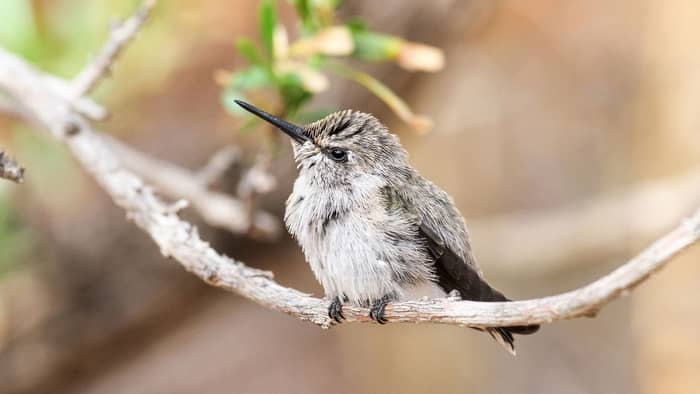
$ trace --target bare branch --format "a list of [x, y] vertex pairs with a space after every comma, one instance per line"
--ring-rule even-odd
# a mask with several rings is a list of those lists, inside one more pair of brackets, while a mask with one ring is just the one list
[[241, 178], [237, 187], [237, 194], [243, 203], [247, 220], [252, 221], [257, 210], [257, 205], [259, 196], [268, 193], [274, 189], [276, 185], [276, 179], [267, 171], [270, 164], [270, 159], [268, 154], [264, 153], [258, 156], [254, 165], [245, 172]]
[[21, 166], [1, 149], [0, 150], [0, 177], [17, 183], [24, 183], [24, 168]]
[[[278, 220], [268, 213], [257, 211], [250, 216], [241, 202], [225, 194], [208, 190], [208, 184], [202, 183], [202, 174], [196, 174], [177, 166], [150, 158], [110, 138], [108, 141], [121, 157], [125, 165], [143, 176], [165, 194], [174, 198], [186, 198], [208, 224], [236, 233], [249, 232], [253, 235], [263, 238], [273, 238], [279, 234]], [[107, 75], [119, 55], [126, 46], [137, 34], [150, 15], [157, 2], [156, 0], [144, 0], [140, 9], [124, 22], [115, 26], [98, 56], [80, 72], [72, 82], [70, 91], [73, 100], [80, 101]], [[220, 176], [234, 158], [230, 150], [221, 152], [206, 168], [204, 183], [212, 182], [213, 178]], [[55, 89], [60, 93], [65, 89]]]
[[120, 158], [123, 165], [144, 177], [149, 182], [156, 186], [157, 190], [170, 197], [186, 199], [208, 224], [228, 230], [234, 233], [245, 233], [252, 229], [251, 234], [262, 238], [271, 239], [279, 235], [280, 229], [278, 218], [266, 212], [256, 211], [250, 220], [244, 203], [226, 194], [210, 190], [201, 183], [196, 173], [169, 163], [152, 158], [137, 151], [108, 136], [103, 136], [105, 141]]
[[[247, 204], [226, 194], [208, 190], [207, 185], [202, 184], [200, 175], [183, 168], [151, 158], [106, 136], [117, 152], [124, 155], [123, 162], [128, 167], [139, 173], [159, 188], [160, 192], [172, 198], [189, 200], [192, 206], [208, 224], [236, 233], [247, 233], [260, 239], [273, 239], [279, 235], [280, 230], [279, 221], [275, 216], [260, 210], [250, 213]], [[32, 85], [38, 91], [12, 91], [15, 87], [10, 87], [10, 95], [20, 103], [5, 100], [0, 102], [7, 111], [31, 121], [35, 124], [50, 124], [55, 134], [61, 136], [85, 123], [80, 114], [96, 120], [102, 119], [107, 112], [100, 106], [88, 98], [79, 97], [75, 98], [72, 86], [62, 79], [42, 73], [32, 68], [31, 72], [43, 82]], [[142, 9], [115, 30], [100, 56], [86, 68], [94, 71], [81, 73], [76, 82], [89, 75], [97, 78], [91, 83], [97, 83], [102, 75], [94, 70], [108, 70], [109, 66], [105, 61], [114, 61], [119, 52], [131, 37], [135, 35], [154, 6], [155, 1], [145, 1]], [[43, 100], [52, 99], [55, 103], [59, 103], [56, 113], [65, 112], [73, 121], [63, 123], [42, 118], [49, 113], [33, 113], [31, 108], [21, 106], [22, 102], [40, 97], [36, 95], [40, 89], [50, 90], [50, 95], [39, 98]], [[220, 176], [213, 173], [215, 165], [220, 167], [235, 157], [223, 157], [230, 154], [231, 150], [222, 152], [208, 164], [209, 177]], [[12, 70], [27, 66], [19, 59], [10, 55], [3, 60], [13, 66], [0, 71], [7, 78], [12, 78]], [[63, 131], [60, 127], [68, 128]]]
[[204, 187], [209, 187], [222, 177], [227, 170], [241, 158], [241, 153], [239, 148], [227, 145], [213, 155], [205, 166], [196, 173], [197, 181]]
[[[218, 253], [200, 238], [195, 227], [179, 218], [137, 175], [127, 169], [114, 150], [115, 144], [99, 134], [59, 96], [46, 87], [39, 73], [26, 63], [0, 49], [0, 87], [4, 88], [59, 138], [65, 135], [58, 132], [72, 128], [78, 131], [63, 139], [84, 167], [137, 225], [150, 235], [165, 256], [173, 257], [186, 269], [210, 284], [239, 294], [273, 310], [281, 311], [324, 327], [330, 326], [331, 322], [327, 314], [327, 301], [282, 286], [272, 280], [270, 273], [257, 270]], [[669, 262], [671, 258], [695, 242], [700, 238], [700, 209], [694, 215], [639, 255], [608, 275], [582, 288], [560, 295], [525, 301], [502, 303], [457, 301], [453, 298], [395, 303], [387, 307], [386, 316], [389, 322], [428, 322], [487, 327], [534, 324], [593, 315], [603, 306], [631, 290]], [[369, 321], [367, 309], [346, 306], [343, 311], [348, 321]]]
[[255, 196], [268, 193], [276, 187], [276, 181], [266, 170], [267, 163], [257, 163], [244, 174], [238, 186], [238, 194], [241, 198], [250, 200], [255, 198]]
[[86, 97], [76, 97], [73, 86], [68, 82], [60, 78], [45, 74], [44, 77], [48, 86], [59, 96], [70, 102], [72, 107], [81, 114], [92, 120], [103, 120], [107, 118], [108, 112], [105, 108]]
[[155, 0], [144, 0], [140, 9], [124, 22], [116, 25], [112, 30], [110, 36], [101, 51], [89, 65], [85, 67], [82, 71], [72, 82], [72, 96], [76, 100], [86, 95], [95, 88], [100, 80], [109, 74], [111, 68], [118, 56], [127, 44], [134, 38], [148, 18], [157, 1]]
[[[108, 114], [106, 110], [101, 106], [88, 98], [81, 98], [73, 101], [72, 106], [76, 111], [92, 120], [102, 120], [106, 118]], [[50, 75], [44, 74], [45, 81], [49, 88], [53, 90], [55, 94], [60, 96], [67, 100], [72, 100], [70, 85], [65, 81], [59, 78]], [[21, 117], [26, 115], [26, 110], [5, 97], [0, 93], [0, 113], [4, 113], [16, 116]]]

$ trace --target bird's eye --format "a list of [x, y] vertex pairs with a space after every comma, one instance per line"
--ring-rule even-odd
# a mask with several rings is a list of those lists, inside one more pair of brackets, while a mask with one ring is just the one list
[[330, 158], [337, 162], [343, 162], [347, 161], [347, 152], [341, 149], [337, 148], [334, 148], [329, 151]]

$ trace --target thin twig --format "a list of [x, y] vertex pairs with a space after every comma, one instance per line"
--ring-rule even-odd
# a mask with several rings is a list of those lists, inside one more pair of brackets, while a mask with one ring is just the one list
[[157, 2], [156, 0], [144, 0], [141, 6], [133, 15], [123, 22], [113, 27], [109, 38], [99, 54], [76, 76], [72, 83], [72, 90], [73, 98], [76, 100], [88, 94], [96, 87], [100, 80], [109, 74], [112, 66], [121, 52], [126, 46], [137, 34], [150, 15]]
[[204, 187], [210, 187], [223, 176], [228, 169], [241, 159], [241, 152], [239, 148], [230, 145], [229, 144], [215, 153], [209, 160], [206, 165], [199, 170], [196, 174], [197, 181]]
[[[151, 158], [109, 137], [108, 142], [120, 156], [124, 165], [142, 175], [150, 182], [156, 185], [159, 191], [171, 197], [186, 199], [208, 224], [237, 233], [247, 232], [259, 238], [272, 239], [279, 234], [278, 220], [267, 212], [257, 211], [247, 216], [245, 205], [240, 201], [225, 194], [209, 190], [209, 185], [203, 183], [200, 175], [174, 165]], [[144, 0], [141, 7], [129, 18], [112, 29], [110, 36], [98, 56], [81, 71], [71, 84], [72, 101], [81, 100], [98, 84], [101, 79], [108, 75], [112, 66], [125, 47], [137, 34], [150, 15], [157, 2], [156, 0]], [[226, 170], [216, 167], [223, 167], [225, 161], [234, 160], [233, 156], [225, 157], [219, 154], [216, 161], [212, 160], [207, 167], [205, 182], [211, 182], [213, 177], [221, 175], [212, 172]]]
[[5, 153], [1, 148], [0, 150], [0, 178], [6, 179], [12, 181], [16, 183], [24, 183], [24, 168], [18, 164], [18, 162]]
[[[195, 227], [179, 218], [137, 175], [125, 168], [109, 143], [88, 124], [80, 115], [65, 109], [70, 107], [44, 85], [40, 74], [25, 62], [0, 49], [0, 85], [58, 136], [55, 131], [73, 127], [79, 130], [64, 140], [81, 164], [138, 226], [149, 234], [164, 255], [173, 257], [186, 269], [210, 284], [239, 294], [269, 308], [289, 314], [325, 327], [331, 324], [327, 314], [327, 301], [281, 286], [270, 278], [272, 274], [254, 269], [218, 253], [200, 238]], [[671, 258], [697, 241], [700, 236], [700, 209], [695, 214], [639, 255], [608, 275], [582, 288], [560, 295], [525, 301], [500, 303], [457, 301], [453, 298], [395, 303], [387, 307], [386, 316], [389, 322], [427, 322], [489, 327], [533, 324], [593, 315], [603, 306], [631, 290], [669, 262]], [[366, 309], [348, 306], [343, 310], [348, 321], [370, 321]]]
[[92, 120], [103, 120], [107, 118], [109, 114], [105, 108], [91, 100], [88, 97], [76, 96], [74, 90], [72, 83], [51, 75], [44, 74], [44, 77], [48, 86], [58, 95], [64, 98], [76, 111]]
[[172, 198], [179, 198], [186, 199], [205, 221], [210, 225], [224, 229], [236, 234], [249, 233], [250, 228], [254, 230], [251, 234], [263, 239], [273, 239], [279, 235], [280, 229], [279, 220], [274, 216], [264, 211], [256, 210], [250, 218], [244, 202], [226, 194], [211, 190], [202, 184], [196, 173], [183, 168], [148, 156], [112, 138], [105, 135], [104, 140], [121, 160], [122, 164], [127, 168], [139, 174], [156, 187], [158, 191]]
[[[66, 100], [71, 102], [71, 106], [79, 113], [92, 120], [103, 120], [109, 115], [105, 108], [88, 98], [82, 97], [74, 100], [71, 85], [63, 79], [47, 74], [41, 75], [45, 80], [46, 85], [57, 95], [62, 97]], [[16, 116], [21, 116], [25, 115], [26, 110], [8, 99], [0, 91], [0, 113], [5, 113]]]
[[[245, 215], [249, 223], [254, 223], [253, 219], [258, 208], [259, 197], [272, 191], [276, 186], [276, 179], [269, 173], [268, 169], [270, 165], [270, 156], [266, 152], [258, 155], [253, 166], [243, 173], [237, 187], [237, 195], [244, 204]], [[249, 233], [254, 234], [256, 230], [254, 227], [249, 227]]]

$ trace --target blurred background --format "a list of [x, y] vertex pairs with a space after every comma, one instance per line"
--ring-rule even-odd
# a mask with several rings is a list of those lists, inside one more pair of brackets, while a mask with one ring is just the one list
[[[518, 338], [518, 357], [512, 358], [486, 336], [465, 328], [431, 325], [349, 325], [326, 331], [208, 286], [161, 256], [156, 246], [127, 219], [58, 142], [27, 124], [0, 113], [0, 144], [27, 167], [27, 182], [22, 186], [0, 181], [0, 393], [227, 393], [290, 392], [631, 393], [693, 393], [700, 387], [700, 296], [700, 247], [691, 248], [636, 291], [603, 309], [598, 317], [548, 324], [535, 336]], [[696, 103], [700, 102], [700, 3], [688, 0], [552, 1], [360, 0], [346, 2], [337, 10], [340, 21], [356, 16], [383, 32], [443, 49], [445, 67], [434, 73], [407, 72], [392, 62], [356, 65], [397, 92], [418, 113], [430, 116], [435, 126], [429, 133], [418, 133], [363, 87], [332, 76], [330, 88], [312, 97], [308, 109], [355, 109], [374, 113], [400, 136], [416, 168], [452, 194], [471, 228], [477, 257], [493, 285], [515, 299], [551, 295], [583, 285], [614, 269], [700, 204], [700, 118]], [[252, 159], [264, 147], [259, 133], [241, 131], [246, 119], [232, 116], [222, 104], [219, 71], [247, 67], [233, 43], [244, 34], [258, 42], [258, 0], [171, 0], [158, 5], [152, 19], [115, 67], [114, 75], [94, 95], [113, 115], [98, 128], [151, 155], [191, 169], [199, 168], [222, 146], [237, 145]], [[0, 45], [60, 76], [72, 78], [103, 44], [110, 22], [135, 10], [137, 1], [37, 0], [0, 1]], [[318, 295], [322, 293], [295, 243], [285, 233], [271, 242], [210, 227], [188, 209], [183, 215], [199, 225], [202, 236], [222, 252], [272, 272], [282, 284]], [[278, 186], [259, 203], [279, 217], [296, 172], [286, 144], [270, 160]], [[293, 5], [278, 0], [279, 17], [294, 40], [298, 22]], [[238, 174], [233, 171], [217, 182], [216, 188], [234, 195]]]

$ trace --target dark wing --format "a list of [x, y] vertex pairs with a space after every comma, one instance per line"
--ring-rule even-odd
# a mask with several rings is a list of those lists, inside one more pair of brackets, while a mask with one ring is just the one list
[[[478, 301], [503, 302], [510, 300], [483, 280], [471, 264], [467, 264], [451, 250], [445, 246], [441, 239], [427, 226], [419, 224], [419, 236], [423, 237], [430, 253], [434, 259], [434, 266], [439, 286], [447, 293], [457, 289], [462, 299]], [[513, 348], [513, 334], [527, 335], [538, 331], [539, 325], [519, 326], [496, 328], [491, 331], [500, 336], [511, 349]]]
[[467, 300], [482, 301], [509, 301], [505, 296], [488, 285], [474, 268], [474, 264], [467, 264], [448, 247], [445, 244], [439, 236], [427, 226], [421, 223], [419, 226], [419, 235], [423, 240], [427, 246], [430, 253], [434, 259], [434, 266], [438, 281], [441, 288], [448, 293], [454, 290], [458, 290], [462, 298]]
[[[405, 214], [413, 216], [417, 223], [419, 240], [426, 245], [427, 251], [433, 259], [434, 270], [440, 287], [447, 293], [457, 290], [461, 298], [467, 300], [493, 302], [511, 301], [483, 280], [473, 261], [465, 262], [461, 257], [448, 247], [442, 238], [429, 226], [421, 220], [409, 203], [391, 188], [385, 188], [384, 193], [388, 208], [403, 210]], [[512, 333], [521, 334], [530, 334], [536, 332], [540, 326], [523, 326], [496, 328], [487, 330], [493, 336], [494, 334], [500, 336], [506, 345], [513, 349], [513, 338]], [[466, 251], [467, 258], [472, 258], [471, 251]]]
[[[382, 191], [388, 211], [399, 211], [402, 216], [412, 217], [418, 229], [418, 241], [425, 245], [433, 261], [434, 269], [439, 284], [446, 293], [457, 289], [463, 299], [482, 301], [509, 301], [503, 295], [490, 287], [481, 277], [476, 264], [472, 261], [465, 262], [460, 256], [452, 250], [440, 236], [438, 231], [427, 224], [426, 220], [422, 220], [417, 208], [404, 198], [394, 189], [386, 186]], [[465, 254], [470, 259], [471, 252], [467, 250]], [[434, 215], [441, 213], [433, 211]]]

